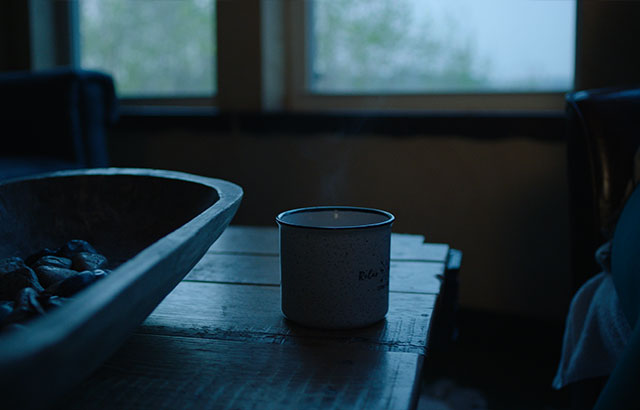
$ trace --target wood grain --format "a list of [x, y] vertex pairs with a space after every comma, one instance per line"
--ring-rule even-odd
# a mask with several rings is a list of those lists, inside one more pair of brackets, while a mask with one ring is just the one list
[[335, 409], [356, 408], [365, 409], [405, 409], [414, 407], [417, 400], [418, 378], [422, 359], [419, 355], [394, 352], [384, 352], [345, 347], [338, 349], [238, 343], [230, 341], [151, 335], [134, 335], [99, 371], [58, 404], [59, 409], [199, 409]]
[[332, 409], [355, 408], [410, 409], [416, 406], [423, 359], [426, 352], [432, 315], [450, 247], [442, 244], [425, 244], [423, 236], [394, 234], [392, 238], [392, 260], [390, 268], [390, 308], [385, 320], [366, 328], [329, 331], [300, 326], [285, 319], [280, 310], [280, 276], [277, 228], [230, 226], [188, 275], [147, 318], [125, 345], [103, 366], [59, 404], [59, 409], [209, 409]]
[[446, 261], [449, 249], [448, 244], [439, 244], [433, 243], [425, 244], [421, 244], [413, 246], [403, 246], [399, 244], [405, 236], [401, 234], [392, 236], [391, 245], [391, 260], [404, 260], [425, 261], [442, 262]]
[[405, 293], [390, 293], [390, 310], [385, 320], [368, 327], [359, 329], [326, 331], [299, 326], [285, 319], [280, 311], [280, 289], [276, 286], [239, 285], [197, 282], [181, 282], [145, 321], [139, 329], [141, 333], [198, 337], [214, 339], [244, 341], [254, 343], [266, 343], [296, 345], [359, 345], [367, 349], [410, 352], [424, 354], [432, 311], [436, 295]]
[[230, 225], [212, 246], [209, 251], [221, 252], [278, 255], [279, 253], [279, 245], [276, 227], [262, 227]]
[[[184, 280], [228, 283], [237, 283], [263, 285], [278, 285], [280, 281], [280, 272], [279, 257], [274, 255], [244, 255], [218, 254], [209, 251], [192, 270]], [[390, 265], [390, 291], [395, 292], [418, 292], [435, 294], [439, 293], [440, 281], [437, 275], [442, 275], [444, 271], [444, 264], [436, 262], [392, 261]]]

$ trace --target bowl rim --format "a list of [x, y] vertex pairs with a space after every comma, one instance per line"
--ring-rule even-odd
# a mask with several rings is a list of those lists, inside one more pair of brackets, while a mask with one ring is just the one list
[[[58, 171], [3, 181], [0, 186], [32, 180], [73, 176], [102, 176], [117, 175], [154, 177], [179, 180], [208, 186], [217, 192], [218, 199], [205, 209], [168, 234], [147, 246], [130, 259], [114, 269], [111, 274], [78, 293], [72, 300], [38, 318], [33, 319], [22, 329], [0, 335], [0, 380], [4, 380], [4, 375], [23, 366], [32, 367], [58, 359], [50, 355], [55, 345], [62, 356], [73, 356], [74, 336], [81, 335], [87, 339], [106, 335], [109, 341], [100, 342], [113, 351], [127, 339], [121, 335], [132, 333], [141, 322], [134, 323], [132, 318], [114, 334], [105, 331], [105, 326], [94, 325], [95, 318], [110, 317], [112, 310], [117, 309], [119, 318], [125, 313], [137, 308], [136, 316], [142, 316], [141, 310], [149, 310], [145, 318], [182, 279], [190, 271], [167, 273], [160, 278], [152, 275], [161, 269], [166, 260], [171, 259], [178, 262], [188, 261], [193, 266], [226, 228], [238, 209], [243, 193], [242, 187], [228, 181], [175, 171], [139, 168], [116, 168], [112, 167]], [[85, 372], [84, 364], [71, 365], [76, 370]], [[101, 363], [109, 356], [101, 351], [99, 356]], [[151, 292], [153, 297], [145, 301], [145, 292]], [[142, 303], [143, 308], [137, 307], [136, 303]], [[70, 347], [64, 345], [71, 340]]]

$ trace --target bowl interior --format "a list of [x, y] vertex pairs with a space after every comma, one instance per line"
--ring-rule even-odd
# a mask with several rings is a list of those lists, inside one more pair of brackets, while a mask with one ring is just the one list
[[183, 225], [219, 200], [218, 192], [212, 187], [184, 180], [144, 175], [99, 175], [74, 175], [32, 179], [0, 185], [0, 258], [15, 256], [25, 257], [46, 247], [55, 248], [72, 239], [82, 239], [89, 242], [110, 260], [109, 268], [113, 269], [156, 241]]

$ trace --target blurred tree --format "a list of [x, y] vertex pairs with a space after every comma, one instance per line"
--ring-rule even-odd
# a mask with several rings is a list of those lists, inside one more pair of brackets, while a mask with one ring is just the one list
[[443, 32], [442, 27], [436, 27], [431, 15], [416, 16], [414, 7], [409, 0], [313, 0], [312, 19], [311, 86], [314, 91], [327, 92], [417, 92], [445, 90], [460, 90], [485, 84], [487, 76], [482, 73], [487, 66], [476, 55], [470, 39], [459, 40], [462, 32], [452, 19], [445, 22], [445, 35], [439, 34]]
[[109, 72], [114, 76], [120, 95], [129, 96], [206, 96], [215, 93], [216, 75], [215, 0], [81, 0], [80, 4], [80, 33], [81, 63], [82, 67], [99, 69]]
[[[431, 15], [416, 16], [411, 0], [309, 0], [311, 7], [311, 87], [316, 92], [416, 92], [466, 89], [487, 83], [483, 71], [486, 67], [476, 54], [470, 39], [460, 39], [462, 31], [452, 19], [436, 26]], [[216, 77], [215, 0], [81, 0], [80, 4], [81, 62], [83, 67], [101, 69], [113, 74], [120, 94], [126, 96], [173, 96], [178, 95], [203, 96], [215, 93]]]

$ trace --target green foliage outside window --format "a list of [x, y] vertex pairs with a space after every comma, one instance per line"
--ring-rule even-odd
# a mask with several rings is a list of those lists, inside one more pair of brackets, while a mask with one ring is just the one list
[[[408, 0], [315, 0], [311, 13], [313, 22], [310, 82], [313, 90], [325, 92], [378, 92], [383, 91], [406, 92], [466, 89], [485, 85], [488, 65], [475, 51], [470, 38], [464, 36], [455, 21], [437, 22], [427, 11], [418, 19], [413, 13], [413, 8]], [[442, 29], [437, 24], [446, 26], [446, 32], [442, 35]]]
[[[534, 0], [282, 0], [286, 2], [304, 2], [308, 11], [306, 44], [308, 57], [307, 88], [314, 93], [339, 94], [376, 94], [405, 93], [560, 91], [570, 89], [573, 79], [575, 0], [538, 1]], [[210, 96], [216, 93], [216, 31], [215, 0], [80, 0], [80, 52], [82, 67], [101, 69], [114, 75], [120, 95], [130, 97]], [[237, 35], [243, 36], [242, 22], [238, 22]], [[220, 40], [233, 43], [233, 37]]]
[[80, 12], [80, 41], [81, 63], [83, 67], [103, 70], [113, 74], [120, 96], [207, 96], [215, 93], [216, 81], [215, 0], [83, 0], [79, 2]]

